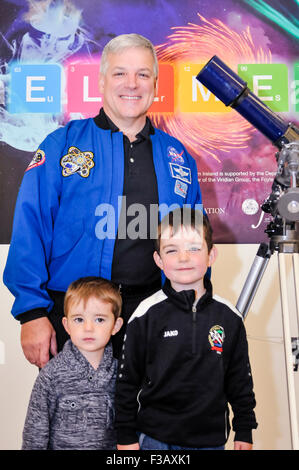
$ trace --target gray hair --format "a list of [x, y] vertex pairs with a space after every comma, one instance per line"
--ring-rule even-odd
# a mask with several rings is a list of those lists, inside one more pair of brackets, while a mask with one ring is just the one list
[[146, 38], [138, 34], [133, 33], [129, 34], [125, 34], [117, 36], [108, 42], [104, 48], [102, 53], [100, 65], [100, 71], [104, 76], [108, 67], [108, 55], [110, 54], [117, 53], [123, 50], [135, 47], [138, 47], [146, 49], [150, 51], [152, 55], [154, 62], [154, 74], [156, 79], [158, 76], [158, 61], [155, 49], [152, 43]]

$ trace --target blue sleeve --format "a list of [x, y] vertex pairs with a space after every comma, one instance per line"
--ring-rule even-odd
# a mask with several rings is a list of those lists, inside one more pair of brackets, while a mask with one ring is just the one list
[[54, 221], [59, 205], [59, 200], [61, 181], [61, 173], [59, 169], [59, 143], [50, 135], [43, 142], [26, 171], [19, 191], [15, 211], [11, 243], [3, 278], [5, 284], [16, 298], [11, 313], [15, 316], [33, 309], [44, 308], [49, 311], [53, 305], [46, 289], [48, 278], [48, 264], [50, 259]]

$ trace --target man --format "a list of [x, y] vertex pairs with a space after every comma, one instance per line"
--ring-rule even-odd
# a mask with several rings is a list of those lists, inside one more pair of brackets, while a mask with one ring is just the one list
[[[61, 325], [64, 294], [69, 284], [80, 277], [96, 275], [112, 280], [120, 286], [123, 300], [123, 316], [125, 323], [141, 300], [160, 288], [161, 276], [153, 260], [154, 242], [152, 234], [151, 208], [159, 206], [162, 217], [174, 203], [178, 205], [201, 203], [201, 195], [198, 183], [196, 163], [178, 140], [153, 127], [146, 114], [154, 99], [157, 86], [158, 64], [154, 48], [150, 41], [139, 35], [131, 34], [116, 37], [107, 44], [102, 54], [99, 86], [103, 96], [103, 108], [94, 119], [75, 120], [50, 134], [41, 145], [25, 173], [16, 205], [13, 233], [3, 280], [15, 297], [12, 313], [21, 323], [21, 343], [26, 359], [41, 368], [49, 359], [49, 353], [55, 355], [62, 347], [67, 338]], [[133, 229], [136, 207], [143, 208], [145, 216], [139, 223], [139, 232], [146, 226], [147, 230], [138, 237]], [[122, 341], [121, 335], [113, 346], [117, 357]]]

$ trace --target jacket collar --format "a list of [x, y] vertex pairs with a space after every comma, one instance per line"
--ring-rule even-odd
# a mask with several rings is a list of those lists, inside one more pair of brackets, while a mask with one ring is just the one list
[[[189, 290], [177, 291], [173, 289], [169, 280], [167, 278], [162, 288], [163, 291], [174, 304], [183, 310], [190, 311], [195, 303], [195, 290]], [[200, 298], [196, 304], [196, 310], [198, 311], [205, 305], [211, 302], [213, 293], [212, 290], [212, 285], [210, 279], [205, 275], [204, 282], [204, 286], [206, 290], [205, 294]]]

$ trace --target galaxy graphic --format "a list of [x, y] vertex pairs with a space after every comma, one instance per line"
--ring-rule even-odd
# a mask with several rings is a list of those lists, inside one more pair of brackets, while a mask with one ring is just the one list
[[[184, 64], [205, 64], [215, 53], [237, 73], [239, 64], [280, 64], [287, 69], [288, 109], [280, 112], [284, 120], [298, 124], [299, 78], [296, 74], [299, 67], [299, 25], [297, 0], [238, 0], [184, 0], [146, 0], [142, 2], [135, 0], [108, 0], [104, 2], [76, 0], [39, 1], [3, 0], [0, 22], [0, 207], [1, 212], [0, 243], [8, 244], [10, 240], [15, 202], [23, 174], [35, 151], [45, 136], [71, 119], [87, 117], [84, 112], [73, 114], [67, 112], [66, 79], [64, 72], [68, 64], [100, 60], [102, 49], [111, 38], [124, 33], [139, 33], [150, 39], [156, 47], [159, 63], [171, 65], [174, 71], [174, 109], [170, 112], [153, 112], [149, 115], [154, 125], [181, 140], [196, 161], [205, 206], [214, 229], [215, 243], [259, 243], [268, 239], [264, 232], [270, 218], [261, 212], [260, 206], [269, 195], [277, 167], [275, 156], [276, 148], [235, 111], [227, 112], [190, 112], [182, 107], [181, 96], [185, 93], [180, 73]], [[14, 112], [10, 111], [12, 71], [15, 64], [58, 64], [62, 71], [61, 112], [50, 113]]]

